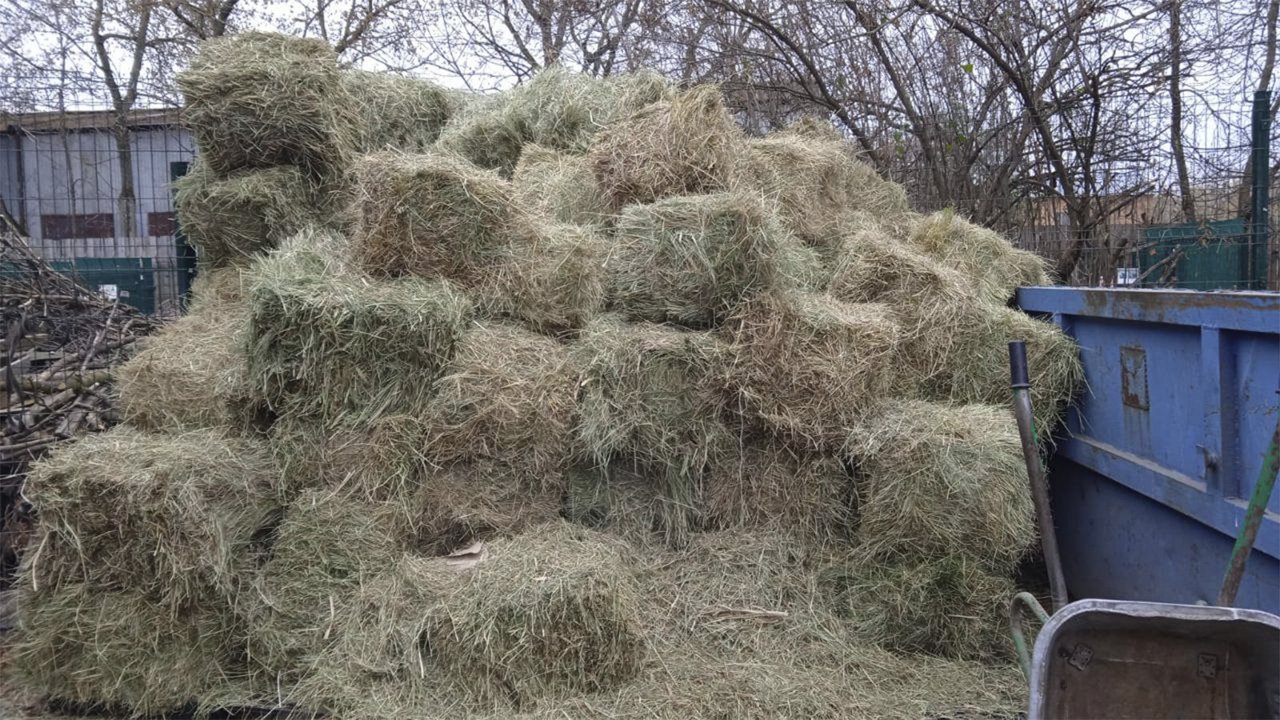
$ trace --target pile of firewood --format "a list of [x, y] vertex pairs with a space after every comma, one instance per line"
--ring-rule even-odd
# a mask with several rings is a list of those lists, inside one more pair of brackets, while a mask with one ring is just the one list
[[27, 521], [20, 491], [27, 465], [55, 445], [88, 433], [104, 430], [115, 422], [111, 395], [112, 368], [129, 357], [137, 340], [153, 331], [157, 322], [129, 306], [112, 300], [63, 273], [54, 270], [17, 235], [0, 234], [0, 307], [4, 372], [0, 384], [3, 395], [3, 426], [0, 438], [0, 590], [11, 571]]

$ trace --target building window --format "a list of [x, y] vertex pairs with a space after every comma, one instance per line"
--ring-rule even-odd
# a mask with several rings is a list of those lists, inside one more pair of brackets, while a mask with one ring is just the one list
[[110, 238], [114, 236], [114, 216], [110, 213], [41, 215], [41, 233], [43, 238], [56, 240], [61, 239], [92, 238]]
[[176, 217], [174, 211], [166, 211], [162, 212], [148, 212], [147, 219], [148, 235], [155, 237], [164, 236], [170, 236], [175, 234], [177, 227]]

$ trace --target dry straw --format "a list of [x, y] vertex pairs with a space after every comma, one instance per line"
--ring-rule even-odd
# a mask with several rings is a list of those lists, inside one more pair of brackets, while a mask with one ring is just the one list
[[492, 315], [516, 320], [540, 332], [552, 335], [563, 335], [581, 329], [605, 307], [607, 292], [606, 269], [612, 247], [593, 228], [563, 224], [539, 223], [536, 231], [523, 242], [513, 247], [509, 256], [487, 268], [476, 294], [483, 310]]
[[1002, 305], [1012, 298], [1017, 287], [1051, 284], [1045, 261], [1036, 254], [1015, 248], [997, 233], [974, 224], [948, 210], [919, 218], [910, 229], [911, 240], [924, 251], [965, 273], [976, 284], [983, 298]]
[[175, 182], [177, 212], [184, 232], [198, 251], [202, 268], [209, 269], [232, 265], [245, 265], [255, 257], [275, 247], [284, 239], [311, 223], [323, 222], [328, 213], [320, 211], [321, 197], [300, 169], [286, 166], [238, 171], [223, 179], [215, 175], [202, 160], [197, 160], [189, 173]]
[[326, 180], [340, 177], [350, 161], [355, 121], [350, 112], [351, 102], [344, 92], [336, 55], [323, 40], [249, 31], [205, 42], [186, 70], [178, 75], [178, 85], [185, 99], [184, 120], [193, 131], [202, 157], [214, 172], [224, 175], [240, 169], [291, 165], [300, 167], [313, 177]]
[[978, 405], [955, 406], [919, 401], [887, 401], [850, 436], [848, 452], [859, 473], [859, 534], [862, 544], [880, 554], [936, 558], [965, 555], [994, 571], [1007, 572], [1036, 542], [1036, 526], [1019, 436], [1012, 412], [1005, 407]]
[[355, 149], [365, 153], [391, 149], [409, 152], [424, 152], [434, 144], [448, 120], [461, 110], [463, 100], [455, 93], [429, 82], [409, 77], [349, 69], [341, 74], [341, 85], [358, 115]]
[[562, 223], [585, 224], [600, 224], [608, 220], [611, 213], [608, 199], [596, 184], [587, 156], [551, 149], [536, 145], [525, 145], [512, 178], [516, 201], [532, 211]]
[[645, 203], [671, 196], [712, 192], [728, 188], [733, 176], [738, 148], [742, 140], [742, 133], [725, 108], [719, 90], [710, 86], [701, 86], [649, 106], [599, 132], [593, 140], [589, 153], [595, 175], [601, 187], [616, 207], [638, 202]]
[[630, 317], [657, 322], [672, 321], [697, 329], [717, 325], [744, 300], [780, 285], [788, 273], [779, 266], [787, 256], [782, 249], [786, 234], [758, 203], [733, 193], [668, 198], [649, 205], [635, 205], [625, 208], [617, 218], [608, 265], [612, 305]]
[[846, 304], [824, 294], [791, 292], [767, 294], [741, 307], [726, 328], [734, 352], [730, 377], [740, 411], [795, 440], [802, 447], [831, 447], [892, 386], [896, 371], [895, 359], [900, 327], [890, 307], [877, 303]]

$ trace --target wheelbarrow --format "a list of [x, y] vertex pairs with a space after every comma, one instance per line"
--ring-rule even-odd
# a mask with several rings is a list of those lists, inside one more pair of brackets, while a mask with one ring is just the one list
[[[1066, 604], [1067, 594], [1048, 504], [1048, 492], [1031, 413], [1025, 349], [1022, 343], [1010, 343], [1014, 404], [1041, 532], [1054, 612], [1051, 617], [1031, 593], [1018, 593], [1009, 606], [1009, 620], [1015, 649], [1030, 684], [1029, 720], [1078, 718], [1092, 720], [1178, 718], [1258, 718], [1280, 720], [1280, 617], [1262, 611], [1231, 608], [1280, 464], [1280, 419], [1227, 570], [1217, 606], [1089, 599]], [[1024, 618], [1029, 612], [1043, 624], [1030, 652], [1024, 634]]]

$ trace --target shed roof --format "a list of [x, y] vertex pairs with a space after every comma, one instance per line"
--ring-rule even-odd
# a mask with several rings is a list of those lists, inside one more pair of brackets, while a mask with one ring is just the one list
[[[53, 111], [22, 113], [12, 113], [0, 112], [0, 132], [48, 133], [107, 129], [113, 126], [115, 121], [115, 111]], [[127, 125], [132, 128], [173, 126], [180, 124], [180, 108], [141, 108], [127, 112]]]

